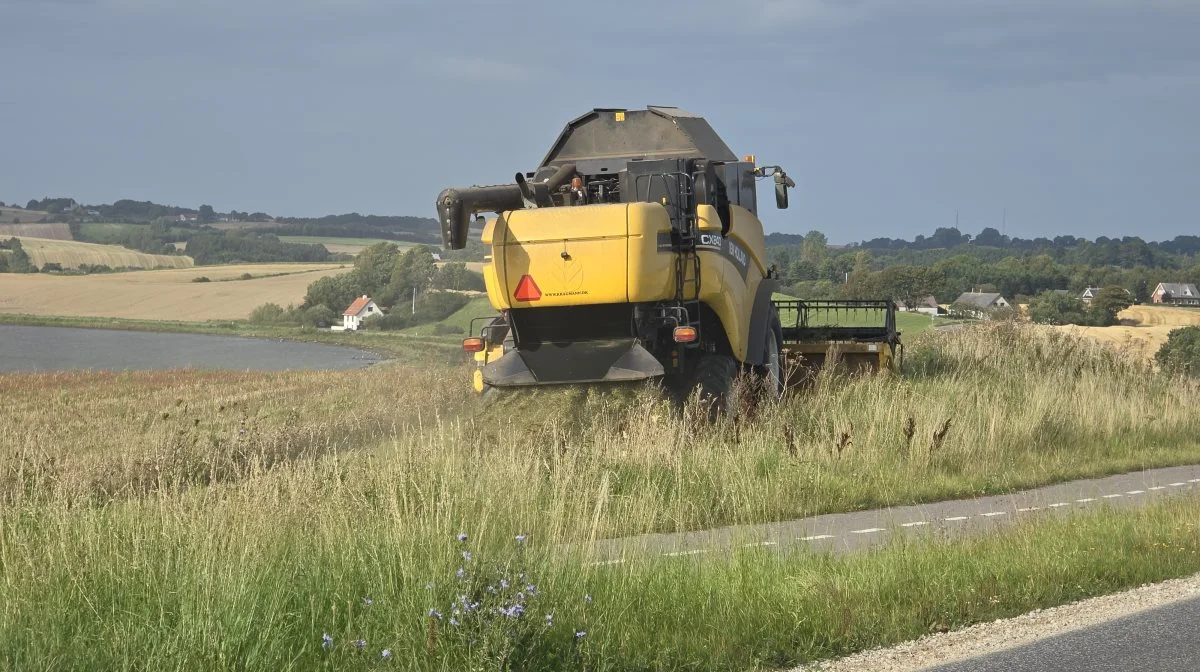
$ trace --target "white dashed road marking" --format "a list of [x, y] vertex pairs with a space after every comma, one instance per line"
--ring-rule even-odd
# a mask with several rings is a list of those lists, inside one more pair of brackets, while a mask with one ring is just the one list
[[1095, 498], [1083, 498], [1075, 500], [1078, 503], [1086, 503], [1094, 501], [1096, 501]]
[[1142, 490], [1130, 490], [1132, 491], [1128, 491], [1124, 494], [1133, 495], [1142, 494], [1146, 491]]
[[1007, 512], [999, 511], [1001, 512], [989, 512], [978, 514], [984, 517], [991, 517], [1007, 515]]
[[1016, 509], [1019, 512], [1029, 512], [1036, 511], [1040, 510], [1040, 507], [1024, 507]]
[[901, 527], [905, 527], [905, 528], [921, 526], [927, 525], [929, 523], [926, 521], [915, 521], [901, 524]]
[[1181, 487], [1187, 484], [1180, 482], [1176, 482], [1174, 483], [1170, 483], [1169, 485], [1173, 487]]
[[1200, 478], [1195, 478], [1197, 479], [1189, 479], [1188, 483], [1200, 483]]
[[765, 542], [750, 543], [744, 544], [743, 547], [748, 548], [754, 547], [771, 546], [777, 545], [777, 542], [771, 541], [763, 541]]
[[818, 540], [829, 539], [833, 538], [833, 535], [829, 535], [818, 535], [808, 536], [800, 538], [801, 541], [811, 541]]
[[884, 528], [865, 528], [867, 529], [854, 530], [849, 533], [853, 534], [865, 534], [881, 532], [885, 531]]
[[695, 550], [673, 552], [664, 554], [665, 556], [670, 557], [675, 557], [700, 554], [709, 552], [709, 549], [693, 549]]
[[1049, 507], [1053, 508], [1057, 508], [1067, 506], [1069, 506], [1069, 503], [1065, 502], [1059, 502], [1055, 503], [1049, 504]]
[[1106, 494], [1108, 495], [1103, 495], [1103, 498], [1108, 499], [1119, 498], [1125, 496], [1121, 494]]
[[1147, 489], [1150, 491], [1156, 491], [1165, 489], [1165, 486], [1154, 486]]
[[967, 520], [969, 516], [956, 516], [954, 517], [948, 517], [943, 519], [944, 521], [953, 522]]

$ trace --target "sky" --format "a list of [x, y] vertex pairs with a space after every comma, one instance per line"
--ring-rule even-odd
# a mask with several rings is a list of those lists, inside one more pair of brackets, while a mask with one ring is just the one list
[[382, 0], [0, 0], [0, 201], [69, 196], [89, 204], [124, 198], [300, 217], [349, 212], [434, 217], [434, 198], [443, 187], [510, 182], [514, 173], [534, 169], [567, 121], [592, 109], [674, 105], [705, 116], [736, 153], [783, 166], [796, 182], [787, 210], [776, 210], [769, 180], [760, 183], [761, 216], [769, 232], [823, 231], [837, 245], [881, 236], [909, 238], [948, 225], [973, 235], [989, 225], [1013, 236], [1138, 236], [1155, 241], [1200, 231], [1200, 3], [1193, 0], [675, 0], [519, 3]]

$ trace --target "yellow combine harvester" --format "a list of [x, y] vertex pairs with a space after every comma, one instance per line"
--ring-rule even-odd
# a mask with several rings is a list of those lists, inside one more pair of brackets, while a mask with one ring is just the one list
[[535, 172], [517, 173], [512, 184], [445, 189], [436, 204], [446, 249], [464, 248], [473, 216], [482, 227], [481, 241], [492, 249], [483, 271], [490, 304], [501, 314], [472, 329], [463, 347], [476, 358], [475, 389], [636, 380], [661, 378], [670, 390], [686, 395], [697, 388], [716, 414], [731, 407], [734, 378], [749, 372], [769, 395], [778, 397], [785, 389], [785, 366], [788, 358], [812, 362], [831, 353], [862, 347], [875, 354], [875, 367], [889, 367], [898, 341], [892, 303], [887, 303], [883, 328], [815, 327], [811, 322], [815, 313], [871, 307], [772, 300], [780, 284], [768, 262], [756, 188], [758, 179], [773, 177], [776, 206], [785, 209], [793, 182], [779, 166], [757, 166], [753, 156], [737, 157], [702, 117], [674, 107], [649, 107], [643, 110], [597, 109], [569, 122]]

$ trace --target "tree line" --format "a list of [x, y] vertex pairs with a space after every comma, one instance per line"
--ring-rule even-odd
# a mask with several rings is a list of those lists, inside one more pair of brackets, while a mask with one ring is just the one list
[[349, 272], [318, 279], [309, 285], [301, 305], [284, 308], [275, 304], [260, 305], [251, 316], [251, 321], [261, 323], [294, 324], [322, 328], [336, 324], [343, 310], [357, 298], [366, 294], [387, 311], [386, 315], [372, 320], [367, 328], [398, 329], [444, 319], [467, 304], [471, 298], [458, 292], [462, 290], [484, 291], [482, 275], [468, 270], [464, 262], [449, 262], [438, 268], [430, 248], [423, 246], [410, 247], [403, 251], [394, 243], [380, 242], [363, 249], [355, 259], [353, 267]]
[[788, 291], [802, 298], [892, 298], [900, 302], [912, 302], [930, 295], [947, 304], [966, 291], [998, 292], [1012, 302], [1021, 302], [1050, 290], [1066, 290], [1076, 295], [1087, 287], [1120, 286], [1132, 294], [1135, 301], [1146, 301], [1158, 282], [1200, 282], [1200, 236], [1180, 236], [1165, 242], [1150, 242], [1134, 237], [1090, 241], [1069, 236], [1028, 241], [1001, 236], [993, 229], [986, 229], [976, 238], [965, 236], [954, 229], [939, 229], [932, 237], [917, 236], [913, 242], [881, 238], [842, 248], [830, 247], [823, 232], [811, 231], [799, 241], [773, 245], [767, 251]]

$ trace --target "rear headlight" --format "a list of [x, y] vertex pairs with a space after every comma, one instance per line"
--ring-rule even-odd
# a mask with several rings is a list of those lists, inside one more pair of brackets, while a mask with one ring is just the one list
[[463, 340], [463, 350], [467, 352], [479, 352], [484, 350], [485, 345], [483, 339], [479, 337], [471, 337]]

